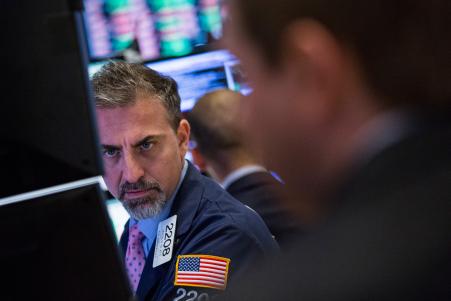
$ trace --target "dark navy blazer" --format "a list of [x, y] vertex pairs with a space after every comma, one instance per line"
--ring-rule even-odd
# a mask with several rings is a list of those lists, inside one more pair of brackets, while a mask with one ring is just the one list
[[297, 218], [290, 213], [288, 209], [283, 206], [283, 195], [282, 193], [283, 185], [272, 176], [269, 172], [263, 171], [257, 171], [240, 178], [231, 183], [226, 189], [232, 196], [247, 206], [255, 210], [262, 218], [275, 238], [282, 248], [296, 240], [302, 234], [300, 225], [297, 222]]
[[[203, 254], [229, 258], [230, 262], [228, 278], [229, 282], [247, 270], [259, 264], [265, 257], [273, 255], [279, 250], [278, 246], [262, 219], [255, 212], [236, 200], [213, 181], [202, 175], [189, 163], [188, 171], [176, 196], [169, 216], [177, 215], [177, 222], [172, 260], [155, 268], [152, 267], [154, 254], [155, 242], [148, 255], [136, 293], [138, 300], [204, 300], [222, 291], [208, 288], [174, 286], [176, 262], [178, 255]], [[124, 254], [127, 247], [128, 237], [128, 222], [119, 244]]]

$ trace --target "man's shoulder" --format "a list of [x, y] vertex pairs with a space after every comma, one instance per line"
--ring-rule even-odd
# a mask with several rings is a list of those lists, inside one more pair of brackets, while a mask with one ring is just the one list
[[256, 226], [260, 224], [261, 220], [260, 216], [252, 209], [244, 205], [235, 198], [211, 179], [205, 178], [203, 180], [205, 184], [205, 190], [200, 202], [199, 213], [208, 213], [216, 216], [223, 224], [242, 228], [246, 226], [242, 224], [246, 221], [249, 223], [256, 222]]
[[220, 215], [225, 215], [248, 214], [255, 215], [255, 213], [250, 209], [242, 204], [228, 192], [216, 182], [210, 178], [200, 175], [196, 179], [197, 185], [201, 186], [200, 203], [199, 210], [206, 211]]
[[235, 184], [247, 184], [251, 185], [254, 184], [265, 185], [269, 185], [280, 186], [281, 184], [272, 174], [271, 172], [267, 171], [258, 171], [251, 173], [239, 178], [234, 182], [233, 182], [229, 185], [232, 186]]
[[451, 171], [451, 128], [449, 124], [441, 128], [427, 128], [416, 132], [381, 152], [365, 165], [352, 175], [339, 196], [345, 198], [358, 200], [363, 199], [367, 200], [364, 204], [368, 204], [368, 200], [373, 199], [379, 204], [384, 199], [388, 200], [394, 198], [401, 201], [397, 194], [409, 194], [409, 199], [423, 199], [424, 195], [415, 192], [419, 186], [425, 191], [429, 190], [433, 194], [450, 189], [445, 185], [437, 191], [437, 184], [443, 182], [439, 179], [448, 179]]
[[[259, 217], [252, 211], [237, 201], [216, 183], [209, 179], [197, 173], [188, 178], [190, 189], [185, 190], [181, 202], [186, 201], [185, 205], [180, 208], [183, 212], [183, 222], [180, 214], [180, 227], [186, 228], [183, 234], [178, 235], [175, 244], [173, 264], [165, 276], [169, 280], [165, 286], [160, 289], [158, 300], [176, 299], [183, 293], [204, 296], [208, 299], [222, 292], [211, 286], [196, 282], [189, 284], [183, 283], [178, 277], [181, 261], [187, 258], [198, 258], [200, 262], [218, 260], [226, 262], [226, 275], [220, 281], [231, 282], [251, 269], [259, 261], [275, 255], [280, 249], [268, 230]], [[250, 227], [246, 227], [245, 217], [249, 219]]]
[[244, 205], [233, 197], [218, 184], [209, 178], [199, 175], [197, 178], [196, 185], [203, 186], [199, 190], [201, 193], [194, 217], [191, 226], [191, 231], [197, 233], [206, 233], [214, 230], [215, 235], [221, 234], [228, 235], [232, 233], [245, 237], [260, 244], [267, 245], [273, 245], [273, 239], [267, 227], [259, 215], [252, 209]]
[[227, 187], [227, 191], [234, 197], [245, 204], [252, 207], [255, 206], [262, 205], [262, 202], [266, 203], [275, 204], [279, 203], [283, 195], [283, 184], [277, 180], [269, 172], [259, 171], [245, 176], [236, 180]]

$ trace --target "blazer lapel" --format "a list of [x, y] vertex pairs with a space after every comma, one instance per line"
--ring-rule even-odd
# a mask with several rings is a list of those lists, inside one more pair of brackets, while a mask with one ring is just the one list
[[124, 230], [122, 234], [119, 242], [119, 246], [121, 251], [120, 254], [122, 258], [123, 262], [125, 262], [125, 257], [127, 249], [128, 244], [129, 226], [129, 221], [127, 221], [124, 227]]
[[157, 285], [160, 281], [162, 279], [163, 273], [166, 269], [167, 263], [161, 265], [155, 268], [152, 268], [155, 249], [155, 241], [152, 247], [149, 252], [146, 261], [142, 274], [136, 293], [138, 300], [145, 300], [147, 295], [154, 295]]
[[192, 164], [188, 162], [189, 164], [188, 171], [175, 199], [171, 211], [171, 216], [177, 213], [177, 220], [176, 239], [184, 234], [191, 228], [192, 222], [200, 204], [204, 192], [204, 188], [201, 182], [201, 175]]

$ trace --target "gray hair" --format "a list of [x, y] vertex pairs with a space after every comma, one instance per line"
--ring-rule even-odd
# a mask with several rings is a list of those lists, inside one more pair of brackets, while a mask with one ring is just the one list
[[95, 96], [95, 103], [97, 108], [112, 108], [129, 106], [134, 104], [139, 96], [155, 96], [165, 107], [172, 127], [176, 131], [182, 118], [180, 107], [180, 98], [175, 80], [168, 76], [165, 76], [141, 64], [129, 63], [118, 61], [111, 61], [103, 66], [99, 71], [95, 73], [92, 79], [92, 83]]

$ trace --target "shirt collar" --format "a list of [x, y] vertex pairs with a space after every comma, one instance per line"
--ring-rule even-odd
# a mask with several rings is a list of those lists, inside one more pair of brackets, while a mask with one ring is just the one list
[[409, 133], [412, 128], [413, 122], [412, 117], [408, 112], [400, 110], [392, 110], [383, 113], [377, 116], [369, 122], [362, 128], [358, 134], [360, 144], [358, 147], [358, 161], [362, 163], [362, 164], [369, 161], [378, 154], [384, 150], [402, 139]]
[[228, 175], [226, 176], [221, 185], [224, 189], [226, 189], [234, 182], [241, 178], [253, 173], [258, 172], [267, 171], [265, 168], [259, 165], [246, 165], [244, 166], [239, 168], [235, 170]]
[[160, 213], [153, 217], [138, 221], [130, 217], [129, 228], [137, 224], [141, 232], [149, 239], [153, 239], [155, 235], [158, 224], [169, 216], [172, 206], [174, 200], [186, 175], [188, 168], [188, 164], [185, 159], [184, 165], [181, 171], [180, 178], [175, 190], [171, 196], [166, 202], [163, 208]]

